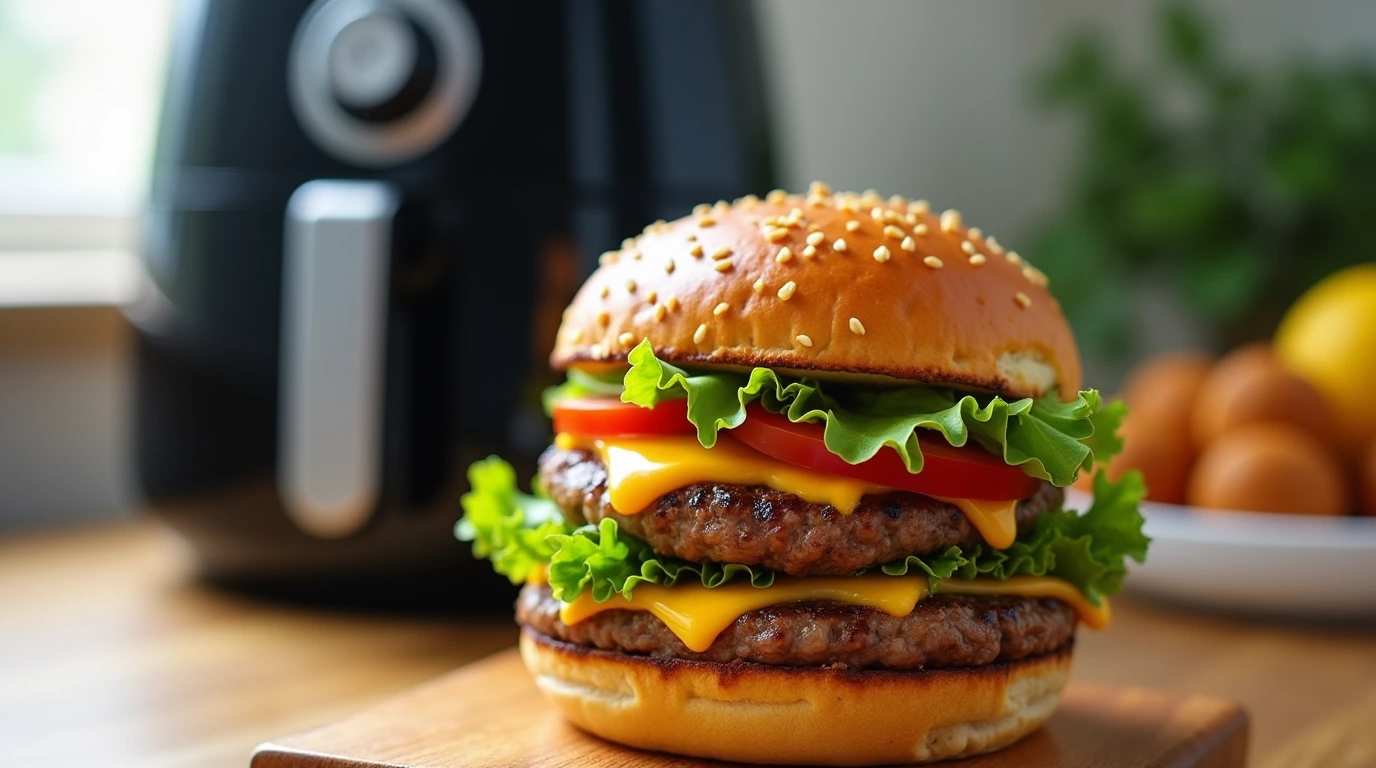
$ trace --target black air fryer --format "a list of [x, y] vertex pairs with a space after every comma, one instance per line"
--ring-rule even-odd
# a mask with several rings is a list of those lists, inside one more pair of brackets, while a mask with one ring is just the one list
[[548, 436], [537, 395], [552, 379], [544, 364], [561, 311], [600, 253], [655, 219], [683, 216], [693, 204], [768, 189], [770, 167], [759, 61], [749, 5], [731, 0], [573, 0], [532, 3], [497, 0], [195, 0], [183, 3], [177, 26], [146, 232], [144, 292], [127, 313], [137, 330], [136, 470], [149, 506], [191, 542], [206, 576], [225, 582], [355, 594], [363, 583], [395, 593], [398, 579], [462, 599], [494, 591], [460, 588], [441, 574], [491, 580], [489, 567], [473, 567], [451, 534], [468, 461], [492, 453], [525, 457], [527, 472]]

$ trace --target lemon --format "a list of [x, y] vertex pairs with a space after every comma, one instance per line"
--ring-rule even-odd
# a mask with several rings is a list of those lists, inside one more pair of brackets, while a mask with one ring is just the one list
[[1274, 347], [1281, 360], [1296, 373], [1308, 380], [1323, 393], [1332, 408], [1344, 443], [1354, 452], [1376, 433], [1376, 262], [1344, 269], [1326, 278], [1307, 291], [1288, 311], [1277, 330]]

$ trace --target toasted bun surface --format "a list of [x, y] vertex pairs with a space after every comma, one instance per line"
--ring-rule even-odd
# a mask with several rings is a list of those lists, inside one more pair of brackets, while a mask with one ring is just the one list
[[856, 671], [670, 660], [608, 652], [560, 642], [526, 628], [521, 637], [521, 654], [542, 693], [574, 724], [598, 736], [630, 746], [692, 756], [744, 762], [821, 765], [871, 765], [933, 761], [988, 752], [1006, 746], [1044, 723], [1052, 715], [1070, 671], [1071, 646], [1053, 655], [1012, 663], [916, 672]]
[[830, 191], [816, 183], [808, 196], [772, 194], [762, 201], [747, 197], [730, 205], [702, 206], [680, 221], [651, 224], [642, 235], [607, 254], [566, 311], [550, 361], [555, 368], [624, 360], [631, 348], [647, 337], [660, 359], [675, 363], [770, 367], [824, 377], [883, 377], [996, 391], [1015, 396], [1038, 396], [1053, 388], [1070, 397], [1081, 385], [1081, 364], [1071, 332], [1041, 273], [979, 231], [965, 226], [957, 212], [933, 213], [925, 202]]

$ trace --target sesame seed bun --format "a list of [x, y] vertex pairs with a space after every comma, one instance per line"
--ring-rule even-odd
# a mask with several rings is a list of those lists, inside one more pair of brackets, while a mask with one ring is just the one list
[[550, 361], [556, 369], [624, 361], [631, 348], [647, 337], [659, 358], [678, 364], [769, 367], [821, 377], [919, 381], [1035, 397], [1054, 389], [1071, 396], [1081, 385], [1081, 365], [1072, 334], [1041, 273], [974, 227], [966, 227], [957, 211], [933, 212], [924, 201], [884, 200], [874, 193], [832, 193], [816, 183], [807, 196], [772, 193], [763, 201], [749, 196], [729, 205], [701, 206], [682, 220], [654, 223], [618, 251], [608, 252], [566, 311]]
[[693, 756], [743, 762], [818, 765], [872, 765], [936, 761], [994, 751], [1015, 741], [1050, 719], [1070, 672], [1071, 646], [1057, 653], [1016, 662], [912, 672], [869, 671], [701, 662], [628, 655], [563, 643], [526, 628], [521, 636], [521, 654], [539, 689], [572, 723], [602, 738], [635, 747]]

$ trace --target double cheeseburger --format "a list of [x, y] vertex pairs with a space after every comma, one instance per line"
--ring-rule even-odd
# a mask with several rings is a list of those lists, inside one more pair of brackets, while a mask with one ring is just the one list
[[1104, 628], [1128, 558], [1144, 559], [1139, 478], [1095, 476], [1095, 502], [1083, 513], [1063, 509], [1063, 488], [1122, 447], [1115, 434], [1123, 409], [1083, 389], [1077, 348], [1043, 274], [951, 210], [936, 214], [926, 201], [833, 191], [817, 182], [805, 196], [777, 192], [699, 207], [680, 221], [655, 223], [607, 255], [566, 310], [550, 360], [568, 379], [546, 395], [557, 437], [541, 458], [533, 496], [518, 492], [512, 467], [494, 457], [473, 465], [457, 534], [523, 588], [517, 606], [523, 658], [543, 694], [581, 729], [622, 744], [686, 755], [762, 763], [857, 765], [936, 760], [997, 750], [1039, 726], [1051, 715], [1067, 678], [1077, 624]]

